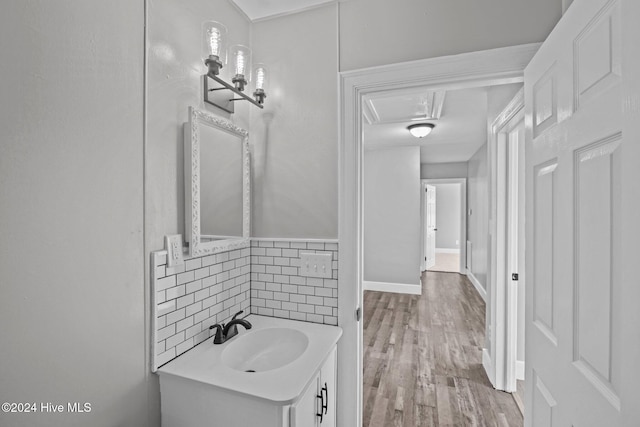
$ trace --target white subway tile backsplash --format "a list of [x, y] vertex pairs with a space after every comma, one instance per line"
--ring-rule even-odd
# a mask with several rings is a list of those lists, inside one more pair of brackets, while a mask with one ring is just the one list
[[178, 274], [176, 279], [177, 281], [177, 285], [180, 285], [195, 280], [194, 273], [193, 271], [186, 271], [186, 272]]
[[194, 301], [194, 295], [195, 294], [192, 293], [188, 294], [184, 295], [186, 296], [181, 297], [176, 300], [176, 308], [182, 308], [193, 303]]
[[290, 300], [291, 302], [300, 303], [305, 303], [306, 301], [306, 296], [301, 294], [290, 294]]
[[[246, 315], [251, 313], [333, 325], [337, 325], [338, 245], [335, 241], [305, 241], [280, 239], [280, 240], [253, 240], [250, 247], [186, 260], [184, 264], [173, 268], [166, 268], [167, 259], [165, 250], [152, 253], [152, 277], [155, 300], [155, 331], [154, 366], [158, 367], [212, 336], [209, 327], [216, 323], [227, 322], [237, 311], [244, 310]], [[332, 254], [332, 279], [313, 278], [300, 276], [300, 255], [302, 251]]]
[[188, 271], [197, 269], [202, 267], [202, 262], [201, 258], [191, 258], [193, 259], [186, 260], [185, 263], [185, 270]]
[[194, 345], [193, 338], [188, 338], [183, 342], [181, 343], [176, 346], [176, 353], [179, 355], [191, 349]]
[[192, 316], [184, 319], [176, 323], [176, 329], [177, 331], [181, 331], [193, 326], [194, 322], [194, 320]]
[[164, 290], [168, 288], [172, 287], [176, 285], [176, 276], [167, 276], [169, 277], [164, 277], [160, 279], [156, 280], [156, 283], [155, 290], [158, 291]]
[[181, 320], [185, 318], [185, 309], [183, 308], [178, 310], [177, 310], [168, 314], [166, 318], [167, 324], [171, 324], [176, 323]]
[[238, 310], [245, 309], [247, 315], [250, 310], [250, 291], [251, 255], [250, 248], [210, 255], [186, 260], [184, 264], [175, 268], [166, 268], [166, 252], [162, 251], [152, 253], [152, 276], [155, 293], [155, 320], [156, 336], [154, 365], [158, 367], [210, 337], [209, 326], [219, 322], [227, 322]]
[[[284, 240], [264, 240], [253, 241], [251, 245], [251, 277], [252, 313], [265, 314], [268, 309], [273, 309], [273, 316], [320, 323], [337, 324], [337, 318], [334, 312], [334, 304], [337, 308], [337, 274], [338, 244], [334, 241], [329, 242], [315, 241], [289, 241]], [[332, 279], [313, 278], [300, 276], [299, 268], [301, 264], [300, 255], [304, 251], [309, 252], [330, 254], [332, 258]]]
[[167, 300], [175, 299], [184, 295], [185, 295], [186, 289], [185, 285], [180, 285], [167, 289], [166, 292], [166, 296]]
[[156, 337], [158, 341], [162, 341], [175, 334], [175, 324], [171, 324], [171, 325], [165, 327], [158, 330], [157, 333], [157, 337]]
[[185, 335], [184, 331], [180, 331], [166, 339], [166, 348], [174, 347], [181, 343], [185, 340]]
[[170, 300], [172, 301], [165, 302], [157, 305], [157, 316], [162, 316], [175, 310], [176, 308], [176, 301], [174, 300]]

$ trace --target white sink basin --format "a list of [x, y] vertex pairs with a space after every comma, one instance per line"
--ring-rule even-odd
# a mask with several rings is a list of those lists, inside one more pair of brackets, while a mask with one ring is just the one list
[[268, 328], [248, 332], [233, 339], [222, 352], [221, 359], [222, 363], [232, 369], [245, 372], [263, 372], [273, 370], [287, 365], [300, 357], [305, 351], [309, 344], [308, 336], [299, 330], [287, 328]]

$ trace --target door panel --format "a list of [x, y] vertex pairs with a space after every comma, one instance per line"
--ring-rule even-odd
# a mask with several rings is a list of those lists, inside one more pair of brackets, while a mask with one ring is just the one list
[[434, 266], [436, 261], [435, 257], [436, 255], [436, 199], [436, 187], [431, 185], [426, 185], [427, 194], [426, 195], [426, 270]]
[[[622, 276], [633, 268], [622, 248], [630, 237], [625, 228], [625, 203], [637, 208], [639, 198], [630, 188], [640, 177], [640, 168], [624, 166], [630, 144], [639, 144], [629, 139], [623, 125], [623, 76], [621, 64], [625, 61], [621, 6], [633, 4], [627, 0], [583, 0], [575, 1], [524, 72], [527, 133], [526, 163], [527, 185], [526, 224], [527, 246], [527, 327], [526, 334], [527, 382], [525, 424], [529, 426], [637, 426], [640, 397], [637, 361], [628, 356], [638, 349], [640, 338], [629, 324], [637, 321], [637, 315], [623, 295], [639, 296], [638, 286]], [[637, 7], [633, 5], [636, 16], [627, 22], [638, 22]], [[627, 129], [636, 133], [637, 122]], [[639, 77], [631, 79], [634, 85]]]

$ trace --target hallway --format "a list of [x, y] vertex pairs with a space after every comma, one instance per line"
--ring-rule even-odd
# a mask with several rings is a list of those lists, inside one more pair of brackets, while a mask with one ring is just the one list
[[511, 395], [492, 388], [482, 367], [482, 348], [484, 340], [485, 304], [464, 275], [448, 273], [426, 272], [422, 276], [423, 296], [366, 291], [364, 295], [364, 348], [363, 427], [402, 426], [523, 426], [523, 419]]

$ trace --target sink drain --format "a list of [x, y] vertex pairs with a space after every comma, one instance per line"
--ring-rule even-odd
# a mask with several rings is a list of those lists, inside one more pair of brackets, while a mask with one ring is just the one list
[[245, 371], [245, 372], [250, 373], [254, 373], [257, 371], [250, 369], [246, 370]]

